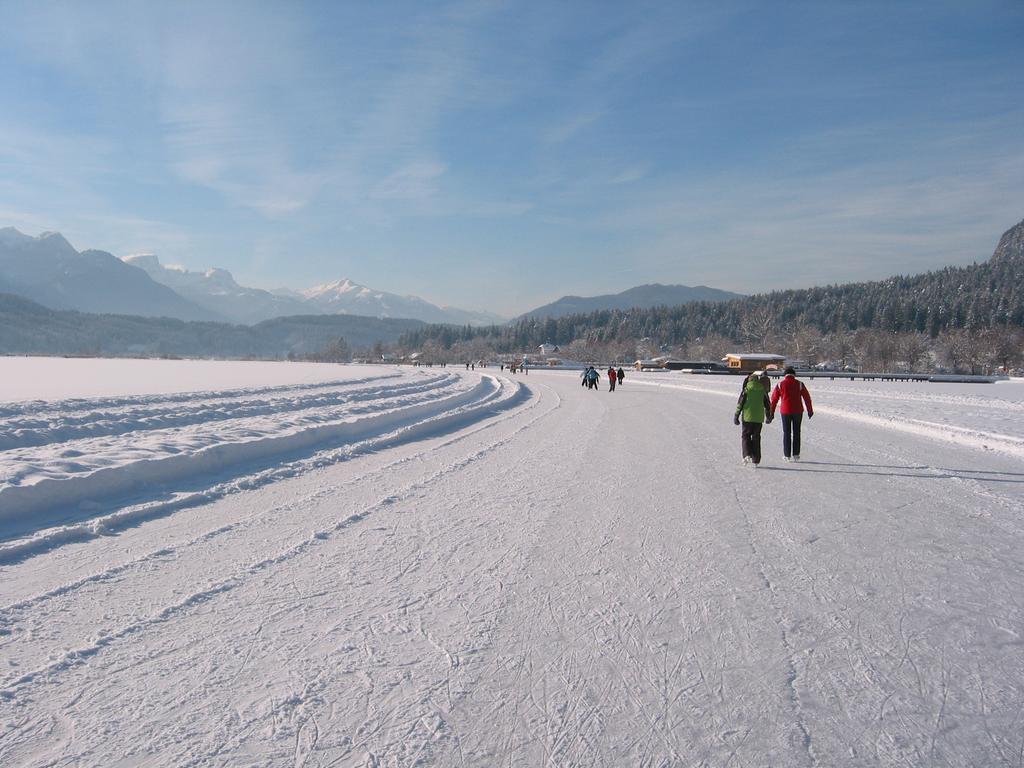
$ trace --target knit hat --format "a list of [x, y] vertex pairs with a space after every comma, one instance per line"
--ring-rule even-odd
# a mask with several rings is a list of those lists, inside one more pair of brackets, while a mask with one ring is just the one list
[[795, 369], [791, 366], [787, 367], [786, 367], [784, 371], [785, 375], [795, 375]]

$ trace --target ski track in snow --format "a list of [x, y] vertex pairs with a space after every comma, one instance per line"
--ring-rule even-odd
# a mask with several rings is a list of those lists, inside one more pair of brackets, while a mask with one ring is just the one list
[[[94, 509], [98, 498], [127, 494], [139, 488], [276, 456], [330, 442], [345, 442], [390, 431], [406, 423], [478, 401], [485, 402], [500, 389], [494, 377], [479, 377], [468, 386], [464, 378], [453, 374], [423, 375], [393, 387], [363, 389], [347, 383], [327, 390], [325, 385], [316, 386], [317, 395], [309, 398], [277, 389], [262, 407], [252, 403], [259, 393], [246, 392], [233, 398], [218, 398], [218, 408], [211, 412], [202, 396], [183, 401], [163, 419], [142, 418], [136, 413], [121, 413], [118, 418], [98, 411], [95, 425], [76, 424], [34, 429], [21, 427], [20, 414], [14, 413], [0, 423], [11, 436], [8, 441], [35, 446], [0, 451], [0, 525], [32, 517], [34, 525], [45, 521], [45, 516], [68, 516], [67, 509], [82, 504]], [[82, 431], [108, 433], [102, 438], [79, 436]], [[153, 409], [148, 403], [144, 408], [149, 417]]]
[[58, 484], [79, 477], [53, 460], [53, 450], [89, 444], [106, 464], [131, 475], [138, 460], [130, 444], [177, 446], [186, 455], [256, 437], [268, 450], [255, 459], [227, 450], [232, 459], [189, 475], [161, 472], [158, 487], [101, 488], [101, 496], [57, 510], [41, 505], [28, 519], [0, 507], [13, 536], [0, 546], [0, 765], [333, 766], [1024, 765], [1024, 520], [1024, 477], [1017, 439], [1024, 421], [1024, 386], [934, 390], [810, 382], [817, 416], [805, 425], [803, 463], [781, 463], [778, 426], [764, 428], [765, 467], [741, 467], [732, 412], [736, 381], [631, 374], [617, 393], [585, 391], [574, 375], [533, 371], [527, 376], [354, 368], [341, 380], [226, 391], [0, 405], [5, 421], [21, 430], [0, 454], [0, 467], [36, 466]]

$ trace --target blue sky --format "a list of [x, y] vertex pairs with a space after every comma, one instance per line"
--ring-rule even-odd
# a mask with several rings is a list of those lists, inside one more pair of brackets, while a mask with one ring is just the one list
[[557, 2], [60, 2], [0, 0], [0, 222], [31, 234], [59, 229], [80, 249], [94, 246], [122, 256], [145, 250], [190, 268], [227, 267], [243, 285], [301, 288], [346, 277], [382, 290], [416, 294], [438, 303], [516, 314], [567, 293], [592, 295], [650, 282], [702, 284], [744, 292], [876, 278], [986, 259], [1001, 232], [1024, 217], [1024, 2]]

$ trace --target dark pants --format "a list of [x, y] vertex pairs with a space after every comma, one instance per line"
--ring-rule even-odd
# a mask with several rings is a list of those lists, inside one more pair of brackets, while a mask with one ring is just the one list
[[761, 435], [763, 424], [758, 422], [752, 422], [742, 421], [741, 441], [742, 453], [744, 458], [749, 457], [755, 464], [760, 463], [761, 457]]
[[614, 391], [616, 386], [616, 379], [612, 378], [609, 379], [610, 385], [610, 391]]
[[789, 414], [781, 414], [783, 433], [783, 446], [784, 456], [788, 458], [792, 455], [799, 456], [801, 447], [801, 426], [803, 413]]

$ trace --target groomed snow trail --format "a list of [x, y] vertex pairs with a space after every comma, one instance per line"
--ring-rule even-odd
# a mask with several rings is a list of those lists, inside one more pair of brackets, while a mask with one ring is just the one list
[[[616, 393], [585, 391], [572, 374], [493, 375], [452, 373], [435, 395], [384, 392], [434, 380], [400, 374], [364, 403], [371, 420], [396, 396], [417, 414], [291, 451], [273, 466], [235, 462], [152, 499], [128, 499], [124, 517], [104, 506], [9, 542], [0, 570], [0, 766], [648, 766], [1021, 765], [1024, 752], [1024, 470], [1013, 452], [952, 443], [935, 432], [886, 429], [884, 392], [863, 420], [843, 391], [810, 383], [819, 413], [805, 428], [804, 462], [783, 464], [778, 426], [765, 428], [765, 466], [755, 471], [739, 463], [738, 429], [731, 426], [734, 382], [647, 379], [672, 386], [646, 386], [630, 377]], [[268, 417], [272, 394], [240, 395], [237, 415], [211, 418], [210, 426], [230, 444], [232, 419]], [[110, 404], [109, 426], [140, 417], [131, 403]], [[260, 440], [297, 426], [272, 417]], [[307, 425], [316, 429], [320, 406], [310, 406]], [[348, 382], [351, 394], [376, 384]], [[111, 450], [127, 467], [131, 453]]]

